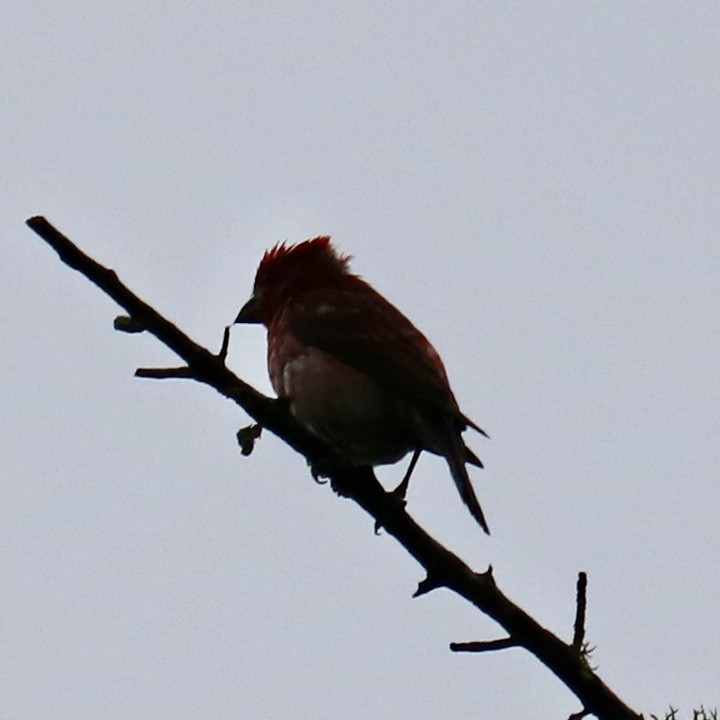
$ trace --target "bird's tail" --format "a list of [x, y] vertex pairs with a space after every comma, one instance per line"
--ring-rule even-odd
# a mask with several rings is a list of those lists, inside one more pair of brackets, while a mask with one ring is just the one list
[[482, 435], [489, 439], [488, 433], [480, 427], [468, 417], [462, 413], [458, 414], [460, 419], [464, 425], [473, 429]]
[[482, 510], [470, 480], [465, 463], [470, 462], [474, 464], [473, 460], [478, 460], [464, 444], [460, 436], [453, 438], [451, 450], [445, 455], [452, 476], [462, 500], [472, 515], [488, 536], [490, 532]]
[[465, 462], [473, 465], [480, 468], [485, 468], [482, 462], [469, 447], [465, 446]]

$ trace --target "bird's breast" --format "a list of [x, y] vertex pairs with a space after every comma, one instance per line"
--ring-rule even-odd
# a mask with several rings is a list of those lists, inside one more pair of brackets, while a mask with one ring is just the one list
[[288, 332], [268, 333], [268, 363], [271, 382], [278, 396], [289, 399], [291, 412], [303, 423], [355, 463], [376, 465], [395, 462], [416, 446], [411, 416], [413, 411], [409, 405], [379, 386], [372, 377], [318, 348], [305, 346]]

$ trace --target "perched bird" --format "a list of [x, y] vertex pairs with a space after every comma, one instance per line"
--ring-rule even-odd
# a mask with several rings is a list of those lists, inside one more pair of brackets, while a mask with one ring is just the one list
[[268, 366], [271, 383], [278, 397], [288, 401], [291, 414], [354, 465], [373, 465], [395, 463], [412, 451], [411, 465], [396, 493], [404, 495], [413, 467], [423, 449], [445, 457], [461, 498], [484, 531], [490, 533], [467, 472], [466, 463], [482, 467], [482, 463], [464, 443], [461, 434], [468, 426], [486, 436], [485, 432], [461, 412], [450, 387], [444, 365], [430, 342], [401, 312], [349, 268], [350, 257], [339, 255], [326, 235], [293, 245], [280, 244], [265, 253], [257, 270], [252, 296], [237, 315], [236, 323], [263, 323], [268, 332]]

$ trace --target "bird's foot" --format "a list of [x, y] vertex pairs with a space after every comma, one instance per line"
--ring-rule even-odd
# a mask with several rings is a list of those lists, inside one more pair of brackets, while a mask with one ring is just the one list
[[[410, 464], [400, 484], [393, 490], [387, 493], [388, 499], [396, 504], [396, 508], [404, 509], [406, 506], [406, 496], [409, 485], [410, 479], [420, 455], [421, 450], [414, 450]], [[382, 527], [382, 521], [376, 520], [374, 527], [375, 534], [377, 535]]]
[[314, 481], [318, 484], [322, 485], [327, 484], [328, 480], [326, 479], [329, 475], [331, 471], [330, 466], [321, 459], [315, 459], [308, 463], [310, 467], [311, 475]]

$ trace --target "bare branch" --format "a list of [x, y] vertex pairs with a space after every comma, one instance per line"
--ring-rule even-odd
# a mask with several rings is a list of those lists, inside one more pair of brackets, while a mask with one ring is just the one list
[[434, 539], [409, 516], [404, 506], [384, 490], [369, 467], [348, 467], [335, 452], [294, 420], [284, 403], [266, 397], [236, 376], [225, 366], [223, 353], [216, 356], [195, 342], [132, 292], [118, 278], [116, 273], [93, 260], [42, 217], [33, 217], [27, 221], [28, 226], [53, 247], [67, 265], [83, 274], [126, 310], [138, 326], [148, 330], [186, 362], [189, 376], [210, 386], [239, 405], [258, 423], [278, 436], [307, 458], [313, 467], [323, 469], [336, 493], [352, 499], [366, 511], [416, 559], [431, 580], [423, 581], [420, 586], [446, 587], [465, 599], [497, 622], [517, 646], [524, 647], [550, 669], [576, 696], [587, 711], [604, 720], [639, 720], [640, 716], [630, 708], [591, 670], [573, 645], [563, 642], [505, 596], [497, 586], [491, 573], [476, 573], [457, 556]]

